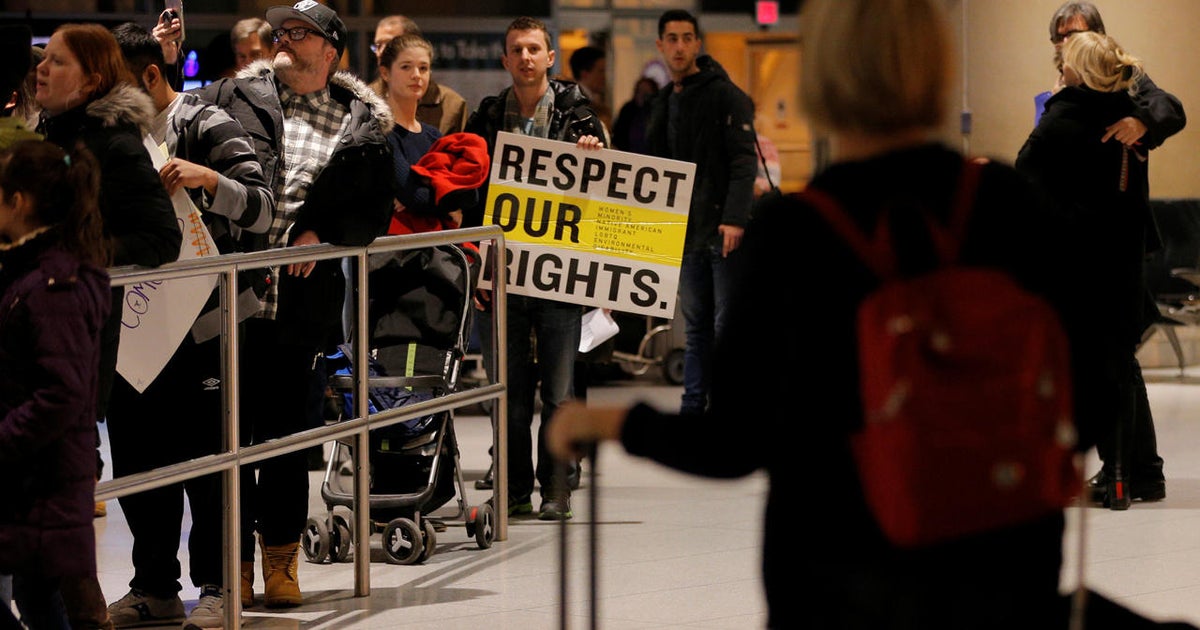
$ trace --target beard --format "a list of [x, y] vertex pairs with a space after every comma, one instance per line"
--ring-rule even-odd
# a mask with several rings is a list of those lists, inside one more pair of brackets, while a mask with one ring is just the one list
[[293, 52], [289, 53], [279, 52], [274, 56], [274, 69], [277, 76], [286, 84], [292, 83], [298, 78], [307, 75], [315, 73], [315, 64], [298, 56]]

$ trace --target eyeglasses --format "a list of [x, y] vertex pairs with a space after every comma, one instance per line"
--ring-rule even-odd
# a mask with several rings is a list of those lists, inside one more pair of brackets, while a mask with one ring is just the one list
[[1065, 41], [1066, 39], [1075, 34], [1085, 32], [1087, 32], [1091, 29], [1072, 29], [1074, 30], [1069, 30], [1063, 33], [1059, 33], [1054, 37], [1051, 40], [1053, 44], [1059, 44]]
[[383, 40], [372, 43], [370, 47], [371, 52], [377, 54], [381, 52], [390, 40]]
[[280, 42], [286, 36], [291, 41], [301, 41], [307, 38], [311, 34], [316, 35], [324, 39], [327, 39], [324, 33], [320, 31], [304, 27], [294, 27], [286, 29], [282, 28], [272, 31], [272, 41], [276, 43]]

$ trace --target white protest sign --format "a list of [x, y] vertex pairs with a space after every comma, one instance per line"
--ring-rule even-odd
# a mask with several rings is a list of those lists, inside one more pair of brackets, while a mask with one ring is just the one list
[[[606, 149], [597, 151], [577, 149], [574, 144], [500, 132], [492, 159], [484, 224], [498, 224], [504, 232], [508, 292], [669, 319], [673, 317], [687, 218], [694, 181], [695, 164]], [[484, 267], [479, 286], [490, 289], [492, 273], [490, 267]]]
[[[135, 283], [123, 287], [121, 334], [118, 354], [117, 371], [140, 393], [153, 381], [176, 351], [217, 284], [216, 275]], [[183, 237], [179, 261], [217, 254], [217, 249], [197, 209], [184, 189], [180, 188], [171, 198]], [[156, 145], [148, 135], [144, 143], [156, 170], [161, 169], [167, 158], [164, 146]]]

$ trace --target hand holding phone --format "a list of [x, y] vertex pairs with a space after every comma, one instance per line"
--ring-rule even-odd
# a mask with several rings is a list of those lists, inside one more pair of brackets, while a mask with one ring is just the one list
[[185, 38], [183, 5], [181, 0], [165, 0], [164, 5], [164, 11], [160, 14], [158, 27], [164, 27], [171, 35], [170, 39], [174, 39], [182, 43]]
[[152, 35], [159, 43], [163, 50], [164, 60], [167, 64], [172, 65], [178, 62], [184, 36], [184, 29], [182, 9], [182, 0], [166, 0], [164, 11], [160, 14], [159, 19], [152, 31]]

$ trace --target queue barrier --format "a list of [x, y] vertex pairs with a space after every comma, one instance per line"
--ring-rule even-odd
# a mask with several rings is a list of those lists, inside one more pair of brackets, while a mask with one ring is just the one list
[[[353, 439], [352, 464], [356, 472], [353, 493], [354, 528], [354, 593], [357, 598], [370, 596], [369, 562], [370, 556], [369, 481], [367, 457], [370, 431], [425, 415], [494, 400], [491, 409], [495, 471], [493, 498], [496, 514], [496, 541], [506, 541], [508, 524], [506, 388], [503, 379], [507, 362], [505, 268], [499, 257], [505, 250], [503, 232], [495, 225], [426, 233], [380, 237], [364, 248], [321, 244], [205, 257], [170, 263], [154, 268], [127, 266], [108, 269], [113, 287], [217, 274], [222, 320], [221, 338], [222, 378], [224, 384], [222, 452], [98, 483], [96, 501], [108, 500], [210, 474], [222, 473], [224, 497], [224, 602], [225, 628], [241, 627], [241, 602], [236, 590], [240, 585], [240, 466], [342, 439]], [[355, 330], [367, 330], [367, 302], [369, 297], [368, 260], [371, 254], [449, 244], [490, 241], [488, 266], [498, 271], [493, 288], [492, 342], [496, 368], [485, 384], [407, 406], [371, 413], [367, 404], [367, 335], [354, 335], [354, 411], [358, 416], [332, 425], [307, 429], [281, 438], [246, 447], [239, 446], [240, 425], [239, 410], [240, 377], [237, 361], [239, 342], [236, 277], [239, 271], [337, 258], [354, 259], [355, 286], [367, 288], [355, 295]]]

